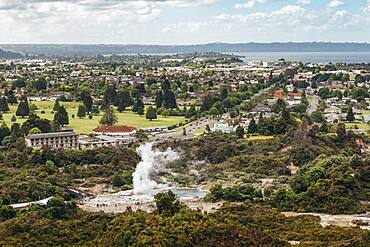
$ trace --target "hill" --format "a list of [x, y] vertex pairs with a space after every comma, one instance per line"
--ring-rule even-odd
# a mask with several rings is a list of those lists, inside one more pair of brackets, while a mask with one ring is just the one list
[[94, 44], [90, 45], [76, 44], [16, 44], [0, 45], [4, 49], [33, 55], [56, 56], [88, 56], [109, 55], [132, 54], [163, 54], [205, 52], [224, 52], [228, 53], [245, 52], [370, 52], [370, 43], [337, 43], [315, 42], [309, 42], [297, 43], [289, 42], [287, 43], [215, 43], [191, 45], [143, 45], [131, 44], [127, 45], [109, 44]]
[[21, 58], [22, 56], [21, 54], [13, 52], [7, 51], [0, 49], [0, 59], [14, 59]]

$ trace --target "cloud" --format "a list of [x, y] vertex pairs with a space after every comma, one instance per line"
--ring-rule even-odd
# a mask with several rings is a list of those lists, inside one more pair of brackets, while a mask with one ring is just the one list
[[275, 2], [282, 1], [284, 0], [249, 0], [244, 3], [242, 4], [239, 3], [234, 5], [234, 8], [237, 9], [245, 9], [252, 8], [259, 4], [263, 4], [271, 2]]
[[342, 0], [332, 0], [328, 3], [328, 7], [332, 8], [336, 8], [345, 4], [344, 3]]
[[369, 12], [370, 14], [370, 0], [368, 0], [367, 4], [365, 8], [365, 12]]
[[305, 5], [310, 5], [311, 4], [311, 0], [298, 0], [298, 4], [300, 5], [307, 6]]

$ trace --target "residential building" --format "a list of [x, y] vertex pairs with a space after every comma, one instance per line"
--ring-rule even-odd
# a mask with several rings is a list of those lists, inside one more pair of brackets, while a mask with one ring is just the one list
[[67, 148], [78, 149], [79, 147], [79, 136], [77, 133], [70, 131], [66, 131], [68, 132], [60, 132], [46, 133], [29, 135], [25, 137], [26, 144], [28, 147], [39, 148], [45, 148], [58, 149]]

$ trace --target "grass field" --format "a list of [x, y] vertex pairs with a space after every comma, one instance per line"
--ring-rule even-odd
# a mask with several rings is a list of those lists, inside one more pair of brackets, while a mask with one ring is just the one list
[[260, 135], [256, 136], [251, 136], [247, 138], [248, 141], [252, 141], [265, 140], [269, 140], [274, 138], [274, 136], [263, 136]]
[[358, 129], [369, 130], [370, 128], [370, 126], [367, 124], [363, 122], [356, 122], [348, 123], [350, 122], [345, 122], [346, 128], [349, 129], [355, 129], [355, 125], [356, 127], [357, 125]]
[[[185, 117], [163, 117], [158, 115], [158, 119], [150, 121], [145, 118], [145, 116], [140, 116], [129, 109], [122, 113], [116, 112], [117, 117], [118, 121], [116, 125], [127, 125], [136, 127], [140, 128], [162, 126], [168, 126], [176, 124], [185, 121]], [[102, 113], [97, 116], [93, 115], [93, 119], [89, 119], [88, 117], [81, 119], [77, 118], [77, 111], [79, 102], [60, 102], [60, 104], [64, 106], [69, 114], [69, 120], [70, 124], [67, 126], [79, 133], [90, 133], [95, 127], [99, 125], [99, 120], [101, 119]], [[36, 111], [37, 115], [41, 117], [46, 119], [53, 120], [54, 114], [53, 112], [52, 114], [54, 102], [49, 101], [45, 101], [37, 102], [29, 102], [36, 105], [38, 109]], [[11, 117], [14, 115], [18, 105], [9, 105], [10, 113], [4, 114], [3, 113], [4, 119], [8, 126], [12, 126]], [[22, 123], [28, 119], [24, 118], [17, 117], [17, 122]], [[72, 114], [74, 114], [76, 118], [72, 118]], [[46, 113], [41, 113], [43, 111]]]

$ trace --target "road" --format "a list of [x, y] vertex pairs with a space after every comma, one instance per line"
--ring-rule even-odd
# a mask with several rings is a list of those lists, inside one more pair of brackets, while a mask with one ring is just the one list
[[307, 114], [310, 115], [318, 109], [319, 103], [319, 96], [315, 95], [314, 95], [307, 110]]

